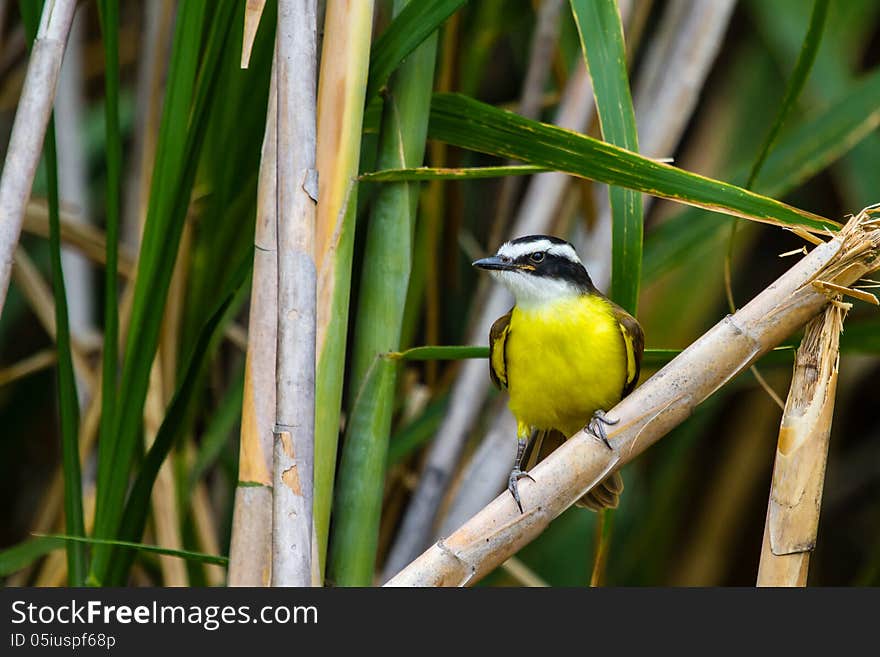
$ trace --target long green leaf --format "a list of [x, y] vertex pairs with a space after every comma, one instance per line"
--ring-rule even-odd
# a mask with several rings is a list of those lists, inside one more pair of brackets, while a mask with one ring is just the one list
[[[616, 0], [571, 0], [571, 6], [584, 54], [590, 73], [603, 138], [608, 142], [634, 152], [638, 152], [638, 135], [628, 77], [623, 29]], [[636, 314], [641, 273], [643, 230], [643, 207], [641, 193], [611, 185], [609, 192], [612, 221], [612, 258], [611, 297], [630, 313]]]
[[389, 76], [400, 64], [411, 53], [456, 11], [468, 0], [421, 0], [409, 4], [397, 15], [389, 26], [376, 41], [372, 49], [367, 87], [366, 98], [371, 99], [388, 80]]
[[122, 147], [119, 118], [119, 0], [99, 0], [98, 6], [105, 61], [105, 155], [107, 171], [105, 212], [106, 256], [104, 279], [104, 348], [102, 356], [100, 444], [112, 444], [115, 423], [118, 367], [118, 334], [119, 330], [118, 307], [118, 233], [120, 210], [121, 169]]
[[431, 109], [429, 137], [461, 147], [548, 168], [604, 183], [619, 186], [733, 216], [783, 226], [797, 226], [825, 234], [838, 226], [836, 222], [727, 183], [695, 174], [568, 130], [531, 120], [458, 94], [435, 94]]
[[444, 168], [421, 167], [413, 169], [391, 169], [361, 174], [358, 179], [365, 182], [404, 182], [411, 181], [481, 179], [534, 174], [549, 171], [546, 167], [527, 165], [513, 165], [507, 166]]
[[49, 541], [50, 545], [56, 542], [99, 545], [151, 553], [174, 557], [198, 563], [213, 564], [224, 566], [228, 565], [228, 558], [220, 555], [213, 555], [194, 551], [166, 548], [159, 546], [114, 539], [102, 539], [65, 535], [38, 535], [39, 538]]
[[[45, 138], [45, 162], [47, 177], [50, 234], [49, 238], [56, 330], [58, 391], [64, 494], [65, 524], [69, 535], [85, 536], [82, 496], [81, 471], [79, 457], [79, 404], [72, 360], [71, 343], [67, 298], [61, 259], [60, 228], [60, 211], [55, 124], [54, 115], [49, 122]], [[68, 582], [75, 586], [84, 584], [87, 567], [87, 557], [84, 545], [67, 545]], [[20, 7], [27, 34], [28, 48], [32, 45], [38, 29], [42, 3], [32, 2], [21, 2]]]
[[[60, 223], [57, 170], [57, 158], [54, 119], [51, 118], [46, 135], [46, 159], [49, 187], [50, 250], [51, 255], [55, 309], [58, 374], [58, 388], [61, 425], [62, 465], [64, 480], [64, 495], [65, 523], [69, 535], [85, 536], [79, 451], [79, 403], [72, 360], [71, 343], [68, 309], [61, 257]], [[87, 566], [85, 547], [81, 545], [67, 545], [68, 579], [71, 585], [80, 586], [85, 582]]]
[[26, 568], [45, 555], [57, 549], [63, 549], [67, 545], [65, 541], [56, 538], [44, 536], [26, 540], [13, 546], [0, 551], [0, 576], [6, 576]]
[[[172, 57], [172, 64], [161, 124], [152, 185], [138, 268], [129, 336], [126, 343], [119, 411], [116, 423], [115, 441], [100, 454], [98, 492], [95, 520], [95, 535], [100, 538], [114, 538], [120, 521], [130, 467], [141, 435], [142, 413], [149, 380], [149, 374], [158, 339], [160, 324], [185, 219], [218, 76], [219, 65], [233, 22], [235, 3], [220, 3], [214, 8], [209, 36], [198, 79], [198, 85], [194, 85], [206, 8], [205, 0], [192, 0], [180, 5]], [[103, 582], [109, 561], [109, 551], [101, 545], [95, 547], [90, 579]]]
[[[175, 443], [187, 428], [198, 388], [196, 383], [220, 334], [219, 329], [228, 317], [230, 308], [246, 279], [252, 264], [251, 258], [245, 258], [236, 269], [226, 296], [205, 323], [186, 366], [185, 373], [170, 403], [165, 417], [157, 432], [156, 437], [146, 456], [127, 500], [118, 535], [122, 540], [135, 541], [142, 535], [150, 506], [151, 492], [160, 468]], [[130, 552], [112, 554], [108, 576], [104, 584], [123, 585], [133, 557]]]

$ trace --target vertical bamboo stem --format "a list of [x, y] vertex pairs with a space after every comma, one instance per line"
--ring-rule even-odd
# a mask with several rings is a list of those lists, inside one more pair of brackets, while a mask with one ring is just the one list
[[816, 541], [838, 374], [839, 339], [847, 306], [836, 301], [821, 314], [808, 323], [803, 340], [797, 352], [793, 377], [780, 428], [757, 581], [758, 586], [805, 586], [810, 560]]
[[275, 406], [275, 372], [277, 320], [276, 177], [277, 95], [273, 61], [273, 73], [270, 78], [270, 88], [259, 176], [254, 248], [254, 269], [252, 283], [241, 424], [239, 470], [233, 513], [228, 580], [229, 586], [269, 586], [271, 570], [273, 434]]
[[77, 0], [45, 0], [39, 28], [32, 49], [21, 97], [18, 104], [0, 180], [0, 316], [3, 310], [10, 280], [15, 251], [18, 242], [27, 203], [42, 150], [42, 145], [52, 108], [66, 41], [71, 25]]
[[319, 175], [319, 202], [317, 206], [315, 256], [318, 270], [317, 293], [317, 341], [314, 516], [318, 580], [323, 578], [334, 484], [344, 378], [351, 272], [357, 204], [357, 185], [354, 179], [358, 172], [374, 2], [370, 0], [334, 0], [328, 3], [324, 24], [324, 36], [318, 95], [316, 162]]
[[276, 79], [278, 108], [277, 153], [278, 324], [276, 366], [276, 415], [273, 480], [273, 534], [272, 585], [277, 586], [309, 586], [312, 582], [313, 473], [315, 397], [316, 269], [314, 260], [315, 212], [318, 189], [315, 165], [316, 117], [316, 0], [280, 0], [278, 10]]

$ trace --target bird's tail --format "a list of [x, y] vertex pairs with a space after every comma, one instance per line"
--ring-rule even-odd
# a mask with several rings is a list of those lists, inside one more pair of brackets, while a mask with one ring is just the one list
[[[617, 508], [620, 495], [625, 487], [621, 476], [618, 472], [614, 472], [596, 485], [576, 502], [576, 506], [594, 511], [599, 511], [606, 508]], [[562, 444], [567, 439], [561, 432], [554, 430], [537, 430], [532, 437], [524, 461], [529, 469]]]
[[614, 472], [595, 486], [575, 503], [576, 506], [589, 509], [593, 511], [599, 511], [606, 508], [612, 509], [617, 508], [619, 502], [619, 498], [624, 488], [624, 484], [621, 476], [618, 472]]

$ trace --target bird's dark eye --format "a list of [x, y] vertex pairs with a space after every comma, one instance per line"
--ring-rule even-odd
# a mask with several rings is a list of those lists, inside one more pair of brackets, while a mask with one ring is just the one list
[[537, 252], [530, 254], [530, 258], [532, 262], [539, 263], [543, 261], [545, 256], [546, 255], [542, 252]]

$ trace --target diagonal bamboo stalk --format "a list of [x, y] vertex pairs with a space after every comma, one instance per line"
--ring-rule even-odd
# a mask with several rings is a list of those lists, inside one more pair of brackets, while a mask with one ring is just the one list
[[521, 514], [509, 494], [502, 494], [450, 536], [437, 542], [390, 581], [389, 586], [465, 585], [475, 582], [541, 533], [551, 521], [611, 472], [628, 463], [689, 416], [693, 408], [808, 321], [828, 303], [829, 298], [814, 285], [819, 280], [847, 287], [880, 265], [880, 227], [865, 210], [852, 220], [831, 241], [821, 244], [734, 315], [726, 317], [611, 410], [609, 416], [619, 420], [609, 435], [612, 449], [582, 430], [531, 471], [535, 481], [524, 480], [522, 491], [525, 513]]
[[[42, 325], [53, 341], [56, 339], [56, 329], [53, 293], [42, 277], [35, 264], [23, 249], [19, 248], [15, 252], [14, 273], [17, 284]], [[89, 348], [88, 341], [79, 336], [72, 336], [71, 341], [73, 362], [77, 378], [86, 384], [89, 396], [95, 392], [96, 375], [89, 362]]]
[[757, 581], [757, 586], [805, 586], [811, 554], [816, 543], [831, 425], [834, 407], [839, 357], [839, 340], [847, 305], [832, 302], [823, 313], [809, 322], [797, 353], [793, 377], [780, 428]]
[[259, 174], [254, 247], [254, 268], [252, 281], [240, 439], [239, 470], [233, 512], [228, 579], [229, 586], [269, 586], [271, 567], [273, 432], [275, 405], [275, 372], [277, 317], [276, 188], [276, 160], [277, 96], [273, 62], [266, 121]]
[[309, 586], [312, 582], [313, 482], [315, 407], [316, 270], [314, 258], [315, 216], [318, 191], [315, 158], [316, 124], [317, 0], [280, 0], [278, 8], [278, 29], [276, 39], [277, 131], [277, 221], [278, 285], [276, 379], [276, 416], [273, 475], [273, 529], [272, 586]]
[[43, 349], [13, 364], [6, 367], [0, 368], [0, 387], [4, 386], [38, 372], [53, 366], [57, 362], [56, 349]]
[[[106, 261], [106, 240], [103, 231], [85, 222], [74, 213], [61, 212], [61, 242], [67, 247], [73, 247], [94, 263], [104, 265]], [[24, 232], [46, 238], [49, 236], [48, 209], [44, 202], [32, 201], [28, 204], [22, 228]], [[136, 254], [127, 245], [119, 245], [118, 273], [125, 278], [131, 278], [134, 274]]]
[[0, 316], [3, 310], [11, 276], [15, 252], [19, 239], [26, 206], [42, 150], [42, 145], [52, 108], [65, 46], [76, 6], [76, 0], [45, 0], [39, 28], [32, 49], [24, 85], [17, 109], [0, 180]]

